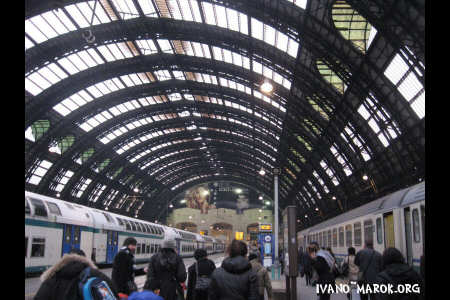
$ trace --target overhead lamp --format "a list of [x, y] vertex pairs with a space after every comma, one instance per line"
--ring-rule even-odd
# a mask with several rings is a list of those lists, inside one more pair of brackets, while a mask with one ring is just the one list
[[262, 213], [262, 209], [259, 209], [259, 212]]
[[180, 202], [180, 204], [186, 203], [186, 199], [182, 199]]
[[205, 196], [209, 195], [209, 191], [208, 190], [204, 190], [202, 193], [203, 196]]
[[259, 200], [263, 200], [263, 196], [259, 196], [258, 200], [259, 198]]
[[234, 191], [238, 194], [240, 194], [242, 191], [242, 189], [238, 188]]
[[139, 190], [136, 186], [133, 191], [137, 193], [139, 192]]
[[158, 223], [158, 220], [155, 220], [155, 223]]
[[271, 204], [270, 201], [266, 201], [266, 205], [270, 205]]
[[170, 204], [169, 207], [172, 208], [173, 208], [173, 204]]
[[366, 181], [368, 180], [368, 177], [365, 173], [362, 178], [365, 182]]
[[336, 197], [334, 196], [331, 198], [334, 200], [336, 200]]
[[273, 90], [273, 85], [268, 81], [266, 80], [261, 84], [260, 89], [263, 93], [271, 93]]
[[60, 193], [57, 193], [56, 196], [57, 197], [59, 198], [60, 197]]
[[317, 208], [314, 209], [317, 211], [319, 211], [319, 209]]
[[265, 175], [265, 173], [264, 169], [261, 169], [259, 172], [260, 175], [263, 176]]

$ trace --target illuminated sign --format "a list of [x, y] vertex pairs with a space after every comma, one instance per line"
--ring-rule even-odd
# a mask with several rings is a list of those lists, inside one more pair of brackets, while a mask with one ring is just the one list
[[272, 231], [272, 225], [270, 224], [260, 224], [259, 229], [261, 231]]
[[199, 234], [201, 235], [205, 235], [205, 232], [204, 231], [200, 231]]
[[235, 239], [238, 240], [243, 240], [243, 232], [235, 232]]

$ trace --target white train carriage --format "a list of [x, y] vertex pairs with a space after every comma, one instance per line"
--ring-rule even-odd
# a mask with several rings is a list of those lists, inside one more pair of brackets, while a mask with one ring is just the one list
[[138, 241], [135, 254], [136, 263], [144, 263], [149, 261], [152, 255], [158, 252], [164, 240], [175, 240], [177, 244], [177, 252], [183, 257], [191, 257], [196, 249], [200, 247], [207, 249], [208, 254], [212, 254], [215, 248], [212, 237], [202, 236], [198, 234], [108, 212], [25, 191], [25, 272], [29, 273], [42, 271], [56, 263], [60, 257], [74, 248], [81, 249], [93, 260], [99, 265], [110, 265], [127, 237], [134, 237]]
[[425, 215], [425, 181], [408, 188], [398, 191], [376, 200], [312, 227], [297, 233], [299, 245], [305, 248], [312, 241], [317, 241], [321, 247], [331, 247], [337, 258], [341, 259], [346, 256], [348, 247], [354, 247], [356, 251], [362, 250], [365, 241], [372, 241], [375, 249], [381, 253], [388, 247], [395, 247], [401, 251], [410, 265], [417, 269], [420, 263], [420, 257], [424, 251]]

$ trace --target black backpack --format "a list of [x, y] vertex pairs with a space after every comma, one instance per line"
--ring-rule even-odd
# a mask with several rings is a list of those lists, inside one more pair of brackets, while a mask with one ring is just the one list
[[211, 282], [211, 280], [210, 276], [206, 275], [199, 276], [198, 267], [198, 263], [195, 263], [196, 275], [197, 275], [196, 279], [195, 290], [207, 290]]

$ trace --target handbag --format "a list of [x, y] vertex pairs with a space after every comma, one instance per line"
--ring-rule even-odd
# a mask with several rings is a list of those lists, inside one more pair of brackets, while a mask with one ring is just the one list
[[370, 265], [375, 252], [373, 249], [373, 252], [368, 264], [364, 271], [359, 271], [358, 274], [357, 281], [360, 282], [364, 281], [364, 277], [365, 273]]
[[197, 275], [196, 279], [195, 290], [207, 290], [210, 284], [211, 280], [211, 279], [209, 276], [205, 275], [199, 276], [198, 269], [198, 263], [195, 263], [196, 275]]
[[347, 261], [344, 261], [343, 265], [342, 266], [342, 275], [346, 277], [347, 277], [349, 273], [349, 265], [348, 258], [347, 256]]

